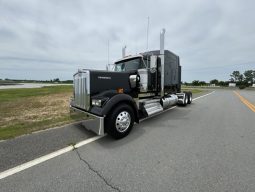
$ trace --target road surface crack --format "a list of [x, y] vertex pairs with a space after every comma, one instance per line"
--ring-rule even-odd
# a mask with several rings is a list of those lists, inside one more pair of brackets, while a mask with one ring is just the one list
[[117, 187], [109, 183], [109, 180], [108, 182], [106, 178], [105, 178], [96, 170], [84, 159], [82, 158], [78, 150], [76, 149], [78, 148], [74, 148], [74, 150], [77, 154], [80, 160], [85, 163], [90, 170], [94, 172], [97, 176], [103, 180], [106, 185], [115, 190], [119, 192], [121, 192], [121, 190]]

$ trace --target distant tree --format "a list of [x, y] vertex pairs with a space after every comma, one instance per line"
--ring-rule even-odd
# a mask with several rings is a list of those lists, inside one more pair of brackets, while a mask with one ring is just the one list
[[213, 84], [218, 85], [219, 83], [220, 82], [216, 79], [214, 79], [210, 81], [210, 84]]
[[241, 83], [242, 83], [244, 79], [244, 75], [242, 74], [240, 74], [238, 78], [238, 82]]
[[184, 85], [187, 86], [188, 86], [188, 82], [184, 82]]
[[194, 80], [193, 82], [192, 80], [192, 85], [195, 86], [199, 86], [200, 85], [200, 81], [198, 80]]
[[59, 82], [61, 80], [58, 78], [52, 80], [55, 82]]
[[234, 82], [238, 82], [240, 79], [240, 75], [242, 74], [238, 71], [233, 71], [231, 75], [229, 76], [231, 77], [230, 81]]
[[200, 81], [199, 83], [202, 87], [203, 86], [208, 84], [204, 81]]
[[228, 82], [223, 81], [219, 81], [218, 85], [223, 86], [227, 86], [228, 84]]
[[244, 79], [246, 83], [250, 84], [251, 83], [252, 85], [254, 78], [255, 72], [252, 70], [249, 70], [245, 71], [243, 75], [244, 75]]
[[195, 80], [193, 81], [192, 81], [191, 85], [196, 86], [203, 86], [208, 84], [204, 81]]

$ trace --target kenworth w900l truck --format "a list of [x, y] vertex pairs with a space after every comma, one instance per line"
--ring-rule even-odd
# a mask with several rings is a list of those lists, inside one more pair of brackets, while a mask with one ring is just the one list
[[136, 55], [124, 57], [114, 63], [114, 71], [110, 71], [83, 69], [74, 74], [74, 94], [70, 104], [71, 117], [83, 117], [90, 116], [91, 118], [83, 123], [85, 127], [99, 135], [108, 134], [117, 139], [122, 138], [129, 134], [135, 122], [138, 123], [143, 119], [160, 113], [174, 105], [181, 105], [185, 106], [193, 101], [191, 92], [181, 92], [181, 71], [180, 60], [178, 56], [168, 50], [164, 50], [164, 37], [165, 31], [164, 28], [160, 34], [160, 50], [150, 51]]

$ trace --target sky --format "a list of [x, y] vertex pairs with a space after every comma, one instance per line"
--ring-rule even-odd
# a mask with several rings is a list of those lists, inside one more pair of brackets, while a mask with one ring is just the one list
[[251, 69], [255, 70], [255, 1], [251, 0], [160, 0], [156, 1], [148, 0], [131, 0], [127, 1], [119, 0], [11, 0], [0, 0], [0, 79], [28, 79], [45, 80], [57, 78], [64, 80], [72, 79], [72, 75], [79, 69], [83, 68], [96, 69], [104, 69], [108, 61], [108, 41], [109, 43], [109, 62], [113, 63], [122, 57], [122, 47], [127, 45], [127, 55], [140, 53], [146, 51], [147, 23], [149, 16], [148, 50], [154, 50], [159, 49], [159, 35], [162, 28], [166, 28], [165, 41], [165, 48], [179, 55], [183, 71], [182, 80], [188, 82], [195, 80], [209, 81], [213, 79], [228, 80], [233, 70], [243, 71]]

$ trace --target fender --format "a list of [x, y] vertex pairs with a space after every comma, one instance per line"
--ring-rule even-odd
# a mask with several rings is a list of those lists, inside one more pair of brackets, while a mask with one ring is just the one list
[[139, 121], [138, 110], [135, 102], [131, 96], [126, 94], [117, 94], [112, 97], [104, 104], [102, 108], [100, 107], [93, 106], [90, 111], [92, 113], [96, 114], [100, 116], [106, 116], [112, 109], [114, 107], [120, 103], [126, 103], [130, 105], [133, 108], [135, 117], [135, 122], [138, 123], [139, 123]]

